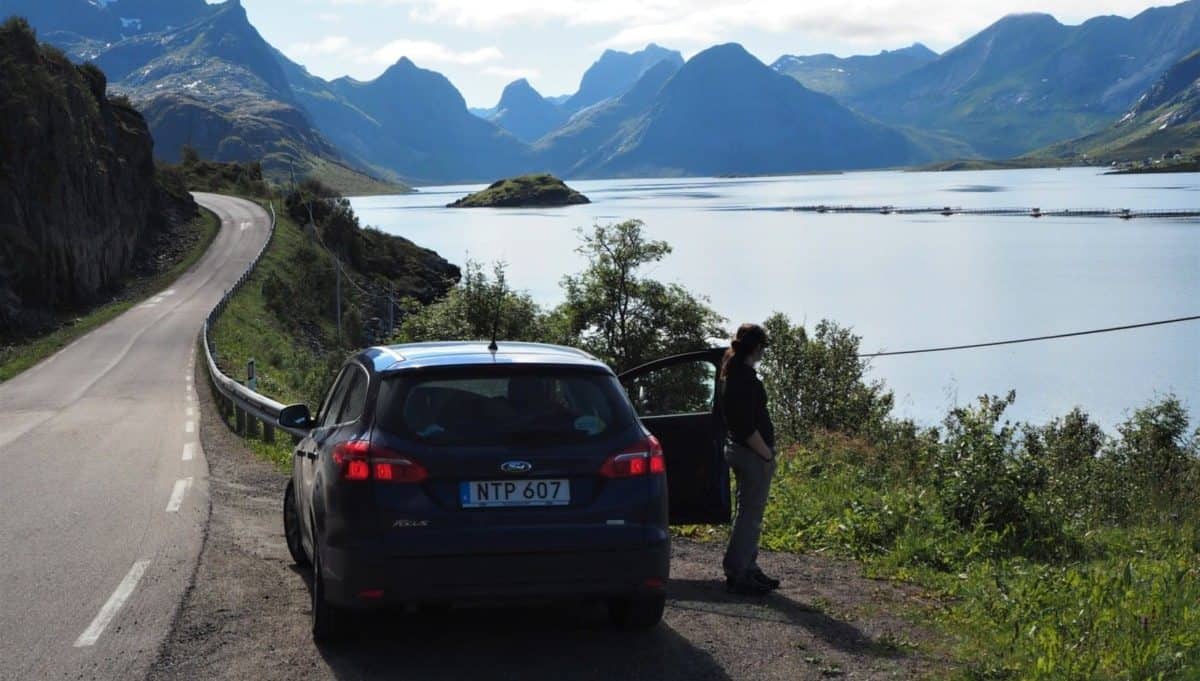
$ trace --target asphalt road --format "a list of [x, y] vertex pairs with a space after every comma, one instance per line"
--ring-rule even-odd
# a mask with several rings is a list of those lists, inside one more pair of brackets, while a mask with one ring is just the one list
[[242, 273], [268, 237], [269, 215], [251, 202], [211, 195], [197, 195], [198, 202], [220, 215], [224, 225], [206, 255], [168, 290], [136, 307], [0, 387], [0, 603], [0, 679], [124, 679], [144, 676], [168, 633], [195, 570], [209, 513], [208, 466], [198, 437], [196, 392], [193, 383], [194, 347], [205, 315]]

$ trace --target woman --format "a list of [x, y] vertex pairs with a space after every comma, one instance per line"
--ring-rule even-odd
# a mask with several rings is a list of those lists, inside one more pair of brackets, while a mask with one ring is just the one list
[[729, 592], [747, 595], [763, 595], [779, 587], [779, 581], [765, 575], [757, 564], [758, 547], [769, 487], [776, 468], [774, 428], [768, 413], [765, 389], [755, 370], [767, 347], [767, 335], [762, 326], [744, 323], [738, 330], [723, 360], [718, 388], [718, 406], [728, 434], [724, 455], [735, 474], [737, 483], [737, 511], [729, 544], [723, 563]]

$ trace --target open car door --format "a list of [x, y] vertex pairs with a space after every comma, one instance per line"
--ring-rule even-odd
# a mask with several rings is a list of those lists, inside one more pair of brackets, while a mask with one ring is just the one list
[[730, 522], [731, 509], [729, 468], [723, 457], [724, 426], [714, 413], [716, 383], [723, 350], [713, 349], [658, 360], [621, 374], [620, 379], [645, 427], [658, 438], [663, 446], [667, 472], [670, 525], [723, 524]]

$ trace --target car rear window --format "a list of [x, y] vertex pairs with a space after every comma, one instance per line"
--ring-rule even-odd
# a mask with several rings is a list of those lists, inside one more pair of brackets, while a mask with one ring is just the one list
[[490, 445], [583, 443], [604, 438], [629, 427], [636, 418], [622, 388], [613, 376], [597, 372], [521, 367], [481, 367], [467, 370], [415, 374], [386, 379], [379, 392], [377, 421], [385, 430], [429, 444], [484, 446]]

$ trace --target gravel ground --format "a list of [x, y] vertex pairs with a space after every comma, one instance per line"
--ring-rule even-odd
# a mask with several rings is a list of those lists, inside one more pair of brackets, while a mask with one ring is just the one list
[[656, 679], [905, 679], [942, 676], [949, 668], [945, 660], [919, 651], [933, 648], [934, 635], [902, 617], [926, 598], [912, 587], [865, 578], [856, 564], [814, 556], [767, 553], [760, 558], [765, 570], [783, 580], [784, 588], [763, 600], [727, 596], [720, 578], [720, 545], [676, 539], [665, 623], [650, 632], [628, 633], [611, 630], [601, 605], [563, 604], [553, 606], [457, 608], [445, 613], [397, 613], [364, 618], [360, 640], [335, 646], [314, 646], [309, 634], [309, 574], [292, 565], [283, 540], [279, 508], [286, 479], [277, 469], [257, 458], [218, 420], [204, 376], [197, 374], [202, 413], [200, 435], [209, 464], [212, 509], [204, 547], [192, 586], [150, 676], [154, 679], [460, 679]]

